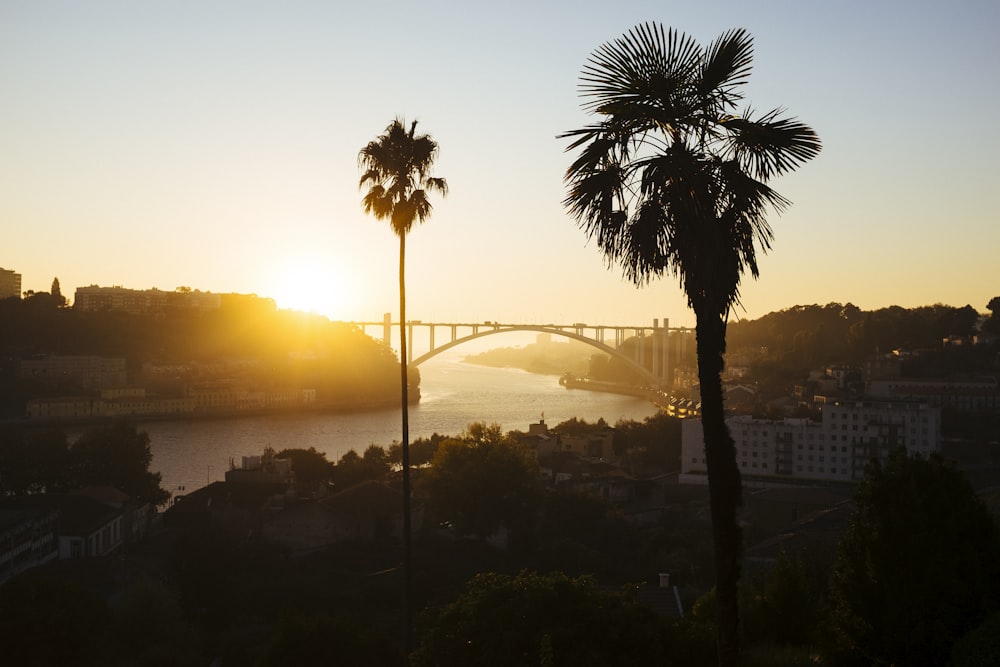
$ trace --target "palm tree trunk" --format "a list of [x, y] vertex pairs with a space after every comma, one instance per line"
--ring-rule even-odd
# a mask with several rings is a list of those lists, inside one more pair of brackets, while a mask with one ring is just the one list
[[726, 322], [710, 309], [696, 309], [697, 357], [701, 396], [701, 411], [709, 485], [716, 581], [718, 658], [720, 667], [735, 667], [739, 661], [739, 632], [738, 587], [741, 565], [741, 530], [737, 522], [737, 511], [742, 503], [740, 474], [736, 462], [735, 446], [725, 422], [724, 403], [721, 378], [724, 362]]
[[402, 479], [403, 507], [402, 540], [403, 547], [402, 562], [403, 583], [402, 588], [402, 613], [403, 617], [401, 642], [404, 655], [409, 655], [411, 644], [411, 603], [410, 599], [412, 575], [411, 550], [410, 466], [408, 433], [408, 377], [405, 296], [405, 233], [400, 233], [399, 268], [400, 322], [401, 409], [402, 419], [402, 439], [401, 443], [402, 461]]

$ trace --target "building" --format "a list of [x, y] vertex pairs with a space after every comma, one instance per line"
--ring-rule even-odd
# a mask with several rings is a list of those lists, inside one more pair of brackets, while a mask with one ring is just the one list
[[219, 310], [222, 303], [222, 295], [196, 290], [188, 290], [184, 289], [172, 292], [156, 289], [136, 290], [118, 286], [106, 287], [92, 285], [75, 289], [74, 308], [83, 311], [122, 311], [134, 314], [163, 312], [169, 309], [195, 310], [203, 312]]
[[54, 509], [0, 509], [0, 584], [5, 581], [29, 569], [57, 559], [59, 555], [59, 512]]
[[[3, 498], [0, 511], [37, 511], [56, 512], [58, 519], [58, 555], [60, 559], [72, 559], [104, 556], [116, 552], [122, 544], [123, 536], [122, 526], [123, 520], [123, 510], [91, 497], [75, 494], [52, 493]], [[50, 519], [45, 519], [40, 530], [49, 531]], [[38, 514], [43, 518], [48, 515]]]
[[868, 384], [868, 395], [876, 399], [898, 401], [922, 401], [938, 407], [969, 411], [1000, 411], [1000, 387], [995, 377], [965, 379], [910, 379], [898, 378], [871, 380]]
[[14, 271], [6, 269], [0, 268], [0, 299], [12, 298], [13, 297], [20, 298], [22, 293], [21, 286], [22, 276]]
[[[941, 410], [924, 403], [854, 401], [823, 404], [820, 422], [799, 418], [786, 418], [782, 420], [757, 419], [746, 415], [729, 417], [726, 421], [736, 446], [737, 464], [749, 487], [757, 481], [764, 485], [780, 480], [800, 480], [850, 482], [860, 480], [869, 461], [875, 458], [885, 461], [890, 451], [903, 446], [911, 454], [925, 457], [941, 449]], [[707, 474], [701, 420], [687, 419], [682, 424], [681, 482], [704, 482]]]
[[88, 390], [97, 390], [124, 387], [127, 383], [126, 362], [124, 358], [89, 355], [51, 355], [33, 359], [20, 360], [18, 367], [18, 378], [23, 379], [34, 380], [52, 385], [58, 385], [69, 381], [77, 384], [82, 388]]

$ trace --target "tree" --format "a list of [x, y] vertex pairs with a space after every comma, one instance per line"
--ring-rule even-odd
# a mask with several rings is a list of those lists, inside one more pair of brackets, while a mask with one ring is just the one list
[[926, 460], [910, 457], [901, 449], [893, 453], [885, 465], [872, 461], [855, 495], [853, 516], [841, 541], [831, 584], [834, 623], [842, 646], [871, 664], [946, 664], [953, 642], [980, 625], [989, 613], [1000, 608], [1000, 530], [990, 512], [961, 473], [936, 456]]
[[506, 667], [544, 665], [649, 665], [662, 663], [666, 658], [655, 613], [624, 592], [609, 591], [598, 586], [594, 580], [586, 577], [572, 579], [560, 573], [546, 575], [524, 572], [515, 576], [487, 573], [476, 575], [457, 599], [427, 616], [421, 646], [412, 656], [411, 664], [419, 666], [497, 665]]
[[409, 649], [410, 629], [409, 591], [412, 576], [411, 558], [410, 474], [408, 422], [408, 387], [405, 294], [405, 239], [415, 222], [423, 223], [433, 210], [428, 195], [435, 191], [447, 195], [447, 181], [443, 178], [430, 176], [430, 172], [438, 153], [438, 144], [427, 134], [416, 135], [417, 121], [413, 121], [407, 131], [404, 119], [396, 117], [386, 128], [383, 134], [359, 150], [358, 161], [364, 172], [359, 182], [359, 188], [369, 187], [362, 200], [362, 208], [379, 220], [388, 220], [399, 241], [400, 358], [402, 426], [403, 530], [403, 643], [405, 651]]
[[452, 522], [458, 532], [486, 538], [502, 528], [511, 529], [523, 526], [533, 515], [539, 496], [540, 488], [537, 464], [527, 448], [500, 435], [498, 426], [473, 423], [463, 438], [447, 439], [440, 443], [425, 477], [431, 506], [439, 516]]
[[110, 424], [94, 427], [82, 434], [70, 447], [73, 471], [72, 476], [78, 486], [99, 485], [111, 485], [131, 497], [156, 505], [164, 505], [169, 499], [169, 493], [160, 487], [161, 474], [148, 471], [152, 456], [149, 437], [145, 431], [139, 431], [135, 424], [127, 421], [117, 421]]
[[60, 306], [66, 306], [66, 298], [62, 295], [58, 276], [53, 279], [50, 291], [53, 300]]
[[719, 664], [734, 665], [738, 658], [737, 584], [740, 571], [741, 534], [736, 520], [742, 490], [733, 442], [725, 426], [721, 380], [728, 316], [739, 300], [739, 287], [744, 271], [758, 277], [757, 250], [767, 251], [773, 235], [765, 217], [768, 209], [782, 210], [790, 202], [767, 185], [769, 179], [792, 170], [819, 153], [821, 143], [811, 128], [774, 110], [759, 116], [736, 110], [752, 65], [752, 37], [742, 29], [727, 31], [704, 49], [683, 33], [649, 22], [594, 50], [581, 75], [581, 95], [588, 99], [583, 108], [600, 116], [598, 122], [560, 136], [572, 140], [567, 150], [582, 149], [565, 174], [568, 191], [564, 204], [588, 237], [595, 238], [609, 265], [620, 264], [625, 277], [640, 286], [667, 273], [677, 277], [696, 318], [697, 354], [712, 515], [719, 616]]
[[986, 306], [991, 314], [984, 324], [984, 330], [993, 333], [1000, 334], [1000, 296], [992, 297]]

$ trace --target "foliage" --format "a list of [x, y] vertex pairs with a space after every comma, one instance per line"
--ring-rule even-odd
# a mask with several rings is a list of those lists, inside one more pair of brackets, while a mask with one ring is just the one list
[[130, 496], [155, 505], [164, 505], [169, 499], [169, 493], [160, 487], [161, 474], [148, 471], [152, 458], [148, 433], [139, 430], [135, 424], [127, 421], [117, 421], [109, 424], [94, 427], [86, 431], [72, 444], [70, 451], [72, 458], [73, 476], [78, 486], [99, 485], [111, 485]]
[[48, 667], [52, 665], [102, 666], [107, 664], [103, 651], [102, 640], [109, 623], [109, 612], [102, 600], [92, 591], [68, 579], [42, 576], [34, 571], [5, 583], [0, 588], [0, 643], [3, 647], [2, 659], [3, 663], [28, 667]]
[[824, 596], [808, 575], [805, 562], [782, 551], [771, 568], [763, 574], [757, 582], [748, 581], [743, 584], [743, 633], [748, 643], [778, 646], [815, 646], [819, 643], [821, 622], [825, 617]]
[[184, 617], [180, 606], [172, 593], [161, 585], [150, 581], [140, 581], [124, 591], [115, 602], [111, 609], [112, 619], [108, 629], [108, 651], [115, 656], [108, 661], [107, 665], [141, 665], [145, 667], [184, 667], [204, 664], [197, 635]]
[[984, 322], [983, 330], [989, 333], [1000, 335], [1000, 296], [996, 296], [989, 301], [986, 307], [990, 312], [990, 317]]
[[0, 495], [19, 495], [50, 492], [63, 492], [73, 488], [70, 452], [66, 434], [56, 429], [30, 430], [13, 427], [5, 427], [0, 432]]
[[881, 664], [944, 664], [955, 641], [982, 622], [987, 614], [1000, 608], [1000, 528], [962, 474], [936, 456], [927, 461], [910, 457], [901, 450], [894, 452], [884, 466], [873, 461], [856, 492], [854, 513], [841, 543], [832, 581], [835, 624], [843, 645], [857, 655]]
[[374, 667], [400, 666], [406, 663], [393, 648], [393, 644], [376, 635], [368, 628], [362, 627], [342, 617], [323, 614], [304, 614], [290, 609], [282, 615], [275, 634], [262, 659], [258, 664], [262, 667], [282, 667], [290, 664], [299, 667], [315, 667], [367, 665]]
[[13, 495], [49, 492], [65, 492], [88, 486], [111, 486], [136, 499], [156, 505], [163, 505], [169, 498], [169, 493], [160, 486], [161, 475], [149, 471], [152, 459], [148, 434], [129, 421], [117, 421], [88, 428], [71, 445], [64, 432], [52, 429], [32, 430], [8, 428], [0, 432], [0, 493]]
[[451, 521], [458, 532], [486, 538], [502, 527], [511, 529], [530, 521], [538, 502], [540, 487], [537, 463], [525, 447], [506, 438], [495, 424], [471, 423], [468, 432], [459, 438], [445, 440], [441, 442], [424, 479], [424, 484], [433, 510], [443, 519]]
[[644, 469], [655, 468], [666, 471], [679, 470], [681, 450], [681, 420], [661, 412], [644, 418], [643, 422], [627, 421], [620, 421], [615, 425], [614, 446], [615, 452], [620, 455], [624, 455]]
[[[429, 438], [417, 438], [410, 443], [410, 462], [412, 466], [422, 466], [430, 463], [439, 445], [447, 437], [434, 432]], [[401, 465], [402, 459], [402, 447], [400, 443], [395, 442], [389, 447], [388, 454], [388, 460], [390, 464], [397, 467]]]
[[390, 472], [389, 454], [382, 448], [373, 444], [367, 447], [362, 456], [352, 449], [343, 454], [333, 470], [333, 479], [338, 489], [345, 489], [364, 481], [380, 479]]
[[332, 479], [334, 472], [334, 464], [326, 459], [326, 453], [317, 451], [313, 446], [307, 449], [295, 448], [283, 449], [275, 455], [277, 459], [290, 459], [296, 482], [300, 484], [310, 485], [315, 484], [324, 484]]
[[594, 424], [588, 423], [584, 418], [571, 417], [571, 418], [558, 424], [551, 429], [552, 433], [559, 435], [583, 435], [593, 433], [598, 433], [608, 428], [607, 422], [601, 417]]
[[984, 665], [1000, 665], [1000, 611], [995, 611], [983, 621], [981, 625], [964, 635], [953, 647], [948, 667], [980, 667]]
[[641, 606], [629, 594], [601, 589], [594, 580], [583, 577], [574, 579], [562, 574], [545, 575], [523, 572], [515, 576], [490, 573], [479, 574], [470, 581], [457, 599], [438, 609], [431, 610], [424, 619], [425, 629], [420, 647], [411, 656], [411, 663], [417, 667], [434, 665], [439, 667], [481, 665], [512, 667], [534, 665], [634, 665], [663, 663], [666, 659], [658, 620], [651, 610]]
[[541, 498], [531, 536], [518, 535], [517, 552], [527, 567], [541, 571], [561, 571], [570, 575], [592, 574], [606, 580], [619, 581], [635, 580], [643, 575], [638, 571], [636, 554], [640, 551], [640, 537], [637, 529], [609, 502], [597, 496], [571, 491], [556, 490], [545, 493]]

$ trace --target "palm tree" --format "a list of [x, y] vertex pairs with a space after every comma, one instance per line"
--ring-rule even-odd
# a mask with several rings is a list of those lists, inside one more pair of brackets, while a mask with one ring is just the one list
[[736, 519], [742, 495], [733, 441], [725, 423], [721, 379], [728, 315], [739, 302], [739, 285], [745, 270], [758, 277], [757, 252], [769, 250], [772, 233], [765, 216], [770, 208], [781, 212], [790, 202], [765, 184], [771, 178], [792, 170], [819, 153], [821, 143], [812, 129], [776, 110], [761, 115], [736, 110], [752, 64], [752, 37], [742, 29], [727, 31], [704, 49], [683, 33], [648, 22], [595, 49], [582, 71], [580, 87], [584, 110], [600, 116], [595, 123], [559, 136], [572, 140], [566, 151], [581, 150], [565, 174], [568, 193], [564, 203], [581, 228], [596, 241], [609, 265], [620, 265], [625, 276], [639, 287], [667, 273], [677, 278], [696, 317], [697, 353], [712, 520], [718, 613], [719, 664], [735, 665], [739, 657], [737, 591], [740, 569], [742, 535]]
[[403, 619], [402, 642], [404, 651], [408, 653], [410, 646], [411, 615], [410, 611], [411, 557], [410, 469], [408, 431], [408, 382], [405, 295], [405, 239], [415, 222], [423, 222], [433, 210], [427, 195], [435, 191], [447, 195], [446, 179], [433, 177], [429, 173], [438, 153], [438, 144], [427, 134], [416, 134], [417, 121], [413, 121], [407, 130], [404, 120], [397, 117], [386, 128], [384, 132], [359, 151], [358, 164], [364, 171], [359, 183], [359, 189], [369, 187], [362, 200], [363, 209], [379, 220], [388, 219], [393, 230], [399, 238], [400, 357], [401, 377], [403, 508]]

